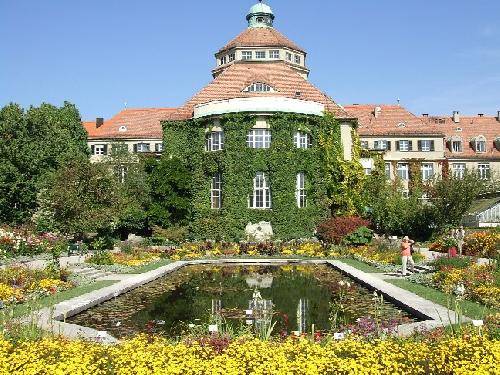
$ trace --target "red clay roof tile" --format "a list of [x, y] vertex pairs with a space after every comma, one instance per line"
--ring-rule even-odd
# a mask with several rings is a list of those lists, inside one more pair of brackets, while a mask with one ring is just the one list
[[[438, 128], [435, 124], [427, 123], [403, 107], [396, 105], [364, 104], [366, 105], [349, 105], [344, 107], [352, 117], [358, 118], [358, 133], [363, 136], [376, 135], [425, 134], [428, 135], [444, 135], [443, 131]], [[375, 117], [375, 108], [380, 108], [379, 116]]]
[[248, 28], [241, 33], [224, 47], [219, 50], [219, 53], [226, 51], [235, 47], [285, 47], [305, 53], [305, 51], [274, 28]]
[[[178, 109], [174, 108], [142, 108], [140, 109], [125, 109], [109, 120], [105, 121], [103, 125], [97, 128], [95, 122], [85, 122], [83, 123], [89, 135], [89, 139], [128, 139], [132, 138], [149, 139], [162, 139], [163, 133], [161, 121], [169, 119], [172, 114]], [[126, 128], [125, 132], [119, 130], [122, 126]]]
[[[338, 118], [351, 118], [345, 110], [298, 73], [282, 61], [268, 62], [249, 62], [239, 61], [230, 66], [184, 105], [172, 116], [171, 120], [182, 120], [191, 118], [196, 105], [218, 100], [224, 100], [238, 98], [255, 97], [278, 96], [318, 102], [324, 104], [327, 111], [332, 113]], [[245, 88], [256, 81], [269, 84], [276, 91], [268, 93], [242, 92]]]
[[[459, 136], [462, 140], [463, 153], [454, 153], [447, 147], [445, 155], [449, 158], [457, 158], [500, 159], [500, 152], [495, 146], [495, 140], [500, 137], [500, 122], [496, 117], [490, 116], [460, 116], [460, 121], [456, 124], [451, 116], [431, 116], [422, 118], [427, 123], [433, 124], [445, 134], [447, 140], [452, 137]], [[477, 154], [471, 145], [471, 141], [475, 138], [482, 135], [486, 140], [486, 152]]]

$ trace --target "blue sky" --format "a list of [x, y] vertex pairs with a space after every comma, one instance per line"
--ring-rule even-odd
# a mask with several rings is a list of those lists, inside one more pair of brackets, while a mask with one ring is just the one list
[[[112, 116], [123, 108], [126, 102], [129, 107], [172, 107], [180, 105], [211, 80], [211, 70], [215, 64], [214, 53], [246, 27], [245, 16], [254, 0], [173, 1], [167, 0], [0, 0], [0, 107], [12, 101], [27, 106], [47, 102], [60, 105], [65, 99], [79, 106], [83, 119]], [[328, 0], [268, 0], [276, 15], [275, 27], [309, 52], [308, 63], [311, 73], [310, 80], [340, 103], [396, 103], [397, 98], [414, 113], [448, 114], [455, 110], [468, 114], [486, 113], [495, 114], [500, 108], [500, 0], [354, 0], [348, 1]]]

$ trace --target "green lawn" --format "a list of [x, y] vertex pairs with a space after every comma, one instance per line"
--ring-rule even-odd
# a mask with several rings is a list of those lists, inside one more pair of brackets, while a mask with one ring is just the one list
[[354, 259], [346, 258], [344, 259], [340, 259], [340, 261], [344, 263], [360, 270], [361, 271], [368, 273], [381, 273], [385, 272], [375, 267], [361, 261]]
[[[455, 301], [449, 301], [449, 295], [433, 288], [411, 282], [407, 280], [399, 279], [395, 279], [393, 280], [385, 280], [388, 282], [403, 289], [407, 290], [440, 305], [447, 307], [449, 302], [452, 310], [455, 308]], [[482, 319], [486, 314], [498, 312], [494, 309], [490, 309], [481, 304], [470, 301], [462, 301], [458, 304], [461, 306], [462, 312], [465, 316], [476, 319]]]
[[44, 297], [37, 300], [28, 302], [23, 304], [15, 305], [9, 313], [10, 317], [18, 317], [29, 314], [32, 311], [51, 306], [56, 304], [82, 295], [114, 284], [118, 281], [97, 281], [92, 283], [66, 290], [51, 296]]

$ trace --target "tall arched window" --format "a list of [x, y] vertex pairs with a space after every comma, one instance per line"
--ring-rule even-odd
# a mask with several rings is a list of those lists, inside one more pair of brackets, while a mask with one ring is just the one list
[[249, 207], [253, 209], [270, 209], [272, 205], [271, 204], [271, 197], [270, 184], [266, 175], [264, 172], [257, 172], [255, 177], [253, 180], [253, 194], [249, 198]]

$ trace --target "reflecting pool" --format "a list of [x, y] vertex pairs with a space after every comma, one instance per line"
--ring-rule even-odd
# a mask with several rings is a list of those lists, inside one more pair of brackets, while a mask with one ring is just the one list
[[139, 333], [151, 332], [174, 337], [195, 330], [219, 329], [237, 331], [254, 330], [272, 330], [272, 335], [324, 331], [349, 327], [369, 317], [375, 317], [377, 322], [389, 324], [416, 321], [408, 314], [389, 303], [376, 298], [372, 292], [357, 284], [328, 265], [303, 264], [290, 266], [260, 265], [188, 266], [157, 280], [81, 313], [67, 320], [68, 322], [107, 331], [118, 339]]

